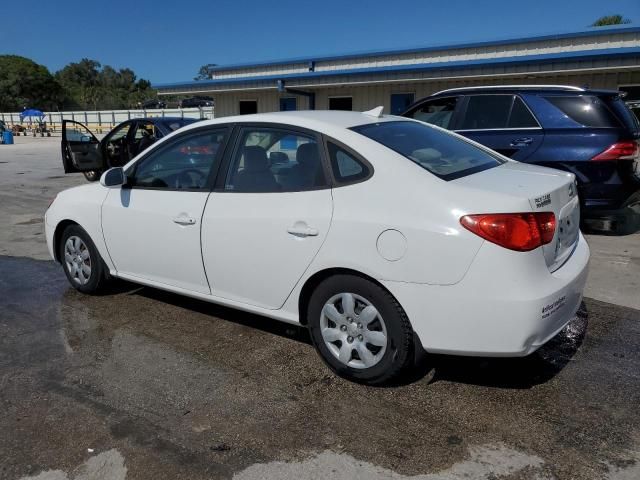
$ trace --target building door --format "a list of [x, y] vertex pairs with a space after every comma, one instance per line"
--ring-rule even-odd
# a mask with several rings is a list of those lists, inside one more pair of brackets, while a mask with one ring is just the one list
[[352, 97], [329, 97], [329, 110], [339, 110], [352, 111]]
[[280, 98], [280, 111], [293, 111], [297, 110], [297, 99], [294, 97], [283, 97], [285, 98]]
[[391, 115], [401, 115], [414, 101], [414, 93], [396, 93], [391, 95]]
[[254, 114], [258, 113], [257, 100], [241, 100], [239, 103], [239, 114], [241, 115]]

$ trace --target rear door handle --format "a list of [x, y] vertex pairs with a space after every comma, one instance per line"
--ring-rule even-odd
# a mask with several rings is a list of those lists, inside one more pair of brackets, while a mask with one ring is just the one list
[[512, 141], [510, 145], [510, 146], [515, 147], [524, 147], [529, 145], [533, 142], [533, 138], [526, 137], [528, 138], [520, 138]]
[[183, 216], [178, 216], [180, 217], [175, 217], [173, 220], [174, 223], [181, 225], [193, 225], [196, 223], [196, 219], [195, 219], [191, 217]]
[[310, 227], [306, 225], [294, 225], [293, 227], [289, 227], [287, 230], [288, 233], [295, 236], [300, 237], [316, 236], [320, 233], [317, 229]]

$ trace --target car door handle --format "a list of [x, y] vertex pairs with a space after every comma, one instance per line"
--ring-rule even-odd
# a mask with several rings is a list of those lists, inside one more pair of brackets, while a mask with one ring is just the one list
[[304, 225], [303, 226], [295, 225], [287, 229], [287, 232], [292, 235], [299, 237], [317, 236], [320, 233], [317, 229]]
[[533, 138], [526, 137], [528, 138], [520, 138], [512, 141], [510, 145], [510, 146], [515, 147], [524, 147], [529, 145], [533, 142]]
[[180, 217], [175, 217], [173, 220], [174, 223], [181, 225], [193, 225], [196, 223], [196, 219], [195, 219], [191, 217], [183, 216], [178, 216]]

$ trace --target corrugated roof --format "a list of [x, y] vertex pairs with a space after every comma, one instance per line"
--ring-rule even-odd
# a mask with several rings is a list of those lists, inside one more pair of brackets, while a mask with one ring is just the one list
[[434, 51], [504, 45], [515, 43], [527, 43], [550, 40], [608, 35], [618, 33], [627, 33], [640, 32], [640, 27], [625, 25], [611, 25], [613, 26], [593, 27], [579, 31], [547, 33], [535, 36], [515, 37], [504, 37], [480, 41], [471, 42], [443, 44], [391, 50], [372, 50], [333, 55], [322, 55], [277, 59], [270, 61], [246, 62], [211, 66], [210, 72], [229, 70], [239, 68], [248, 68], [269, 65], [301, 64], [313, 61], [318, 62], [386, 55], [396, 55]]
[[562, 60], [584, 60], [605, 58], [614, 56], [618, 57], [635, 56], [640, 55], [640, 47], [626, 47], [622, 48], [599, 49], [547, 54], [525, 55], [484, 59], [451, 61], [376, 67], [356, 68], [339, 70], [317, 71], [297, 73], [238, 77], [209, 80], [182, 82], [153, 85], [156, 89], [166, 89], [197, 86], [201, 87], [273, 81], [342, 76], [347, 75], [358, 75], [375, 73], [404, 72], [420, 72], [444, 69], [460, 69], [496, 65], [514, 65], [535, 63], [542, 64]]

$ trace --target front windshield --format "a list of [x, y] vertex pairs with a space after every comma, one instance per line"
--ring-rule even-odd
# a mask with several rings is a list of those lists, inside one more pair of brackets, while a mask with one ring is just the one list
[[419, 122], [405, 121], [394, 121], [368, 124], [351, 128], [355, 131], [401, 154], [435, 175], [445, 180], [452, 180], [503, 164], [504, 160], [473, 144], [450, 133]]

